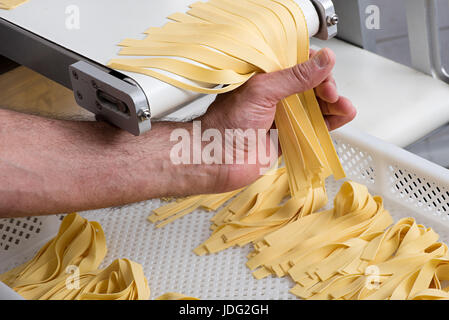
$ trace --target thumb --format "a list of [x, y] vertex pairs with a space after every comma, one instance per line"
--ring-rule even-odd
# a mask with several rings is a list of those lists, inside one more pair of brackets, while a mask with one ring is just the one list
[[264, 84], [263, 91], [259, 93], [269, 100], [276, 103], [281, 100], [294, 94], [301, 93], [315, 88], [329, 76], [335, 64], [335, 54], [329, 49], [325, 48], [313, 55], [311, 59], [304, 63], [296, 65], [293, 67], [275, 72], [258, 75], [260, 78], [257, 80]]

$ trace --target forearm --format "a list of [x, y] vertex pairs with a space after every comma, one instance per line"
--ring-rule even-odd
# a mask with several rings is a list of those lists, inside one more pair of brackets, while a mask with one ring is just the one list
[[215, 188], [216, 179], [210, 178], [219, 172], [212, 166], [194, 165], [174, 165], [170, 159], [170, 151], [175, 142], [170, 142], [170, 133], [176, 128], [183, 127], [187, 130], [191, 131], [191, 124], [154, 123], [152, 131], [138, 138], [105, 123], [61, 121], [21, 114], [0, 109], [0, 216], [19, 216], [58, 213], [108, 207], [125, 204], [168, 195], [182, 195], [206, 192]]

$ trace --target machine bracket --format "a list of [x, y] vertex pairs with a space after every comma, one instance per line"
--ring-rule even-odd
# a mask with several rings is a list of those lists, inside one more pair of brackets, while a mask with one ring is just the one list
[[69, 73], [76, 102], [82, 107], [94, 113], [98, 119], [102, 119], [123, 129], [137, 136], [151, 129], [150, 111], [146, 97], [142, 90], [130, 78], [119, 78], [121, 74], [102, 70], [84, 61], [79, 61], [69, 66]]

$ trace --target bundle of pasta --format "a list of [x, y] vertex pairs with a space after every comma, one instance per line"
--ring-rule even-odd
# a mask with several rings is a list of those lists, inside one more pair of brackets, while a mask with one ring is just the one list
[[75, 213], [71, 213], [64, 218], [61, 224], [57, 235], [43, 246], [31, 260], [1, 275], [0, 280], [20, 293], [28, 290], [29, 286], [49, 282], [65, 274], [68, 267], [76, 267], [80, 273], [85, 273], [97, 269], [104, 258], [107, 250], [104, 232], [101, 227], [97, 222], [90, 222]]
[[[307, 196], [299, 198], [290, 198], [283, 206], [278, 206], [279, 201], [275, 198], [282, 192], [277, 185], [271, 185], [266, 193], [257, 195], [257, 199], [249, 210], [246, 211], [244, 215], [233, 215], [231, 219], [226, 219], [214, 229], [213, 234], [204, 243], [194, 250], [195, 254], [202, 255], [208, 253], [214, 253], [230, 247], [234, 245], [243, 246], [253, 242], [257, 242], [265, 236], [316, 211], [326, 204], [327, 200], [324, 188], [315, 188], [310, 190]], [[287, 182], [284, 174], [285, 186], [287, 188]], [[222, 211], [230, 210], [232, 203], [229, 207]], [[214, 218], [216, 219], [221, 214], [217, 214]]]
[[290, 269], [287, 274], [297, 283], [290, 291], [300, 297], [308, 299], [368, 299], [373, 300], [396, 299], [445, 299], [449, 297], [447, 293], [449, 288], [442, 289], [441, 281], [448, 279], [449, 275], [447, 249], [446, 245], [436, 242], [439, 236], [432, 230], [416, 224], [415, 219], [407, 218], [401, 220], [385, 232], [366, 234], [342, 243], [336, 242], [330, 245], [335, 248], [330, 255], [318, 262], [308, 261], [303, 261]]
[[[232, 246], [253, 243], [254, 251], [249, 255], [247, 265], [258, 279], [271, 275], [281, 277], [289, 275], [296, 283], [291, 292], [302, 298], [315, 299], [448, 299], [448, 289], [442, 289], [441, 281], [449, 278], [449, 271], [446, 245], [436, 242], [437, 236], [432, 230], [416, 225], [413, 219], [404, 219], [385, 231], [393, 222], [380, 197], [371, 197], [366, 187], [353, 182], [345, 182], [334, 200], [334, 209], [317, 212], [327, 201], [324, 185], [325, 179], [332, 174], [337, 180], [345, 176], [326, 126], [313, 90], [285, 98], [278, 104], [275, 119], [286, 168], [276, 169], [246, 188], [225, 194], [194, 196], [177, 201], [155, 210], [149, 220], [153, 222], [166, 220], [157, 226], [162, 226], [199, 208], [215, 210], [236, 195], [233, 200], [212, 218], [212, 236], [194, 251], [198, 254], [213, 253]], [[124, 47], [119, 54], [145, 57], [116, 59], [111, 60], [109, 67], [152, 76], [180, 88], [208, 94], [229, 92], [240, 86], [257, 73], [277, 71], [306, 61], [309, 57], [309, 38], [305, 18], [299, 6], [293, 0], [211, 0], [192, 4], [187, 14], [177, 13], [168, 17], [173, 21], [160, 28], [151, 28], [146, 31], [147, 37], [142, 40], [125, 39], [120, 45]], [[373, 269], [377, 270], [375, 287], [369, 286], [372, 274], [366, 272]], [[182, 81], [178, 76], [191, 81]]]
[[66, 216], [62, 222], [57, 235], [40, 249], [38, 253], [28, 262], [1, 275], [0, 280], [12, 288], [26, 299], [34, 300], [39, 299], [96, 299], [100, 300], [113, 299], [149, 299], [150, 292], [147, 281], [140, 264], [124, 259], [115, 260], [110, 266], [102, 270], [98, 268], [106, 254], [106, 243], [104, 233], [100, 225], [96, 222], [90, 222], [75, 213]]
[[[256, 73], [278, 71], [309, 60], [309, 35], [305, 18], [301, 8], [292, 0], [244, 0], [236, 2], [231, 0], [211, 0], [205, 3], [200, 2], [190, 5], [191, 9], [186, 14], [177, 13], [167, 17], [173, 21], [160, 28], [151, 28], [146, 31], [147, 37], [142, 40], [126, 39], [119, 44], [124, 47], [120, 52], [121, 55], [143, 56], [146, 58], [121, 58], [111, 60], [108, 65], [112, 68], [144, 74], [154, 77], [180, 88], [208, 94], [228, 92], [242, 85]], [[285, 98], [278, 104], [275, 118], [288, 175], [289, 189], [293, 197], [305, 197], [311, 188], [324, 188], [324, 179], [333, 173], [336, 179], [342, 179], [345, 175], [335, 150], [313, 90]], [[180, 76], [190, 81], [182, 81], [176, 76]]]
[[372, 197], [365, 186], [352, 182], [345, 182], [334, 200], [334, 208], [323, 212], [317, 212], [301, 218], [270, 234], [254, 244], [255, 249], [249, 256], [247, 266], [252, 270], [258, 268], [254, 273], [255, 277], [259, 279], [272, 274], [280, 277], [285, 276], [293, 268], [304, 263], [313, 265], [323, 260], [339, 247], [338, 243], [344, 243], [345, 241], [383, 231], [392, 223], [392, 219], [388, 212], [383, 208], [381, 197]]
[[[26, 299], [35, 300], [146, 300], [150, 295], [150, 289], [141, 265], [126, 259], [117, 259], [104, 269], [97, 269], [106, 255], [106, 245], [104, 233], [100, 225], [96, 222], [90, 222], [75, 213], [66, 216], [62, 222], [58, 234], [40, 249], [36, 255], [28, 262], [0, 275], [0, 280], [13, 289]], [[196, 299], [176, 293], [168, 293], [156, 299], [160, 300]]]

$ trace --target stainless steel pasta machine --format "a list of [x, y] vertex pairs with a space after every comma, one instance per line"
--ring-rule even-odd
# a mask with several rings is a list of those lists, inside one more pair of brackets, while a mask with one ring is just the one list
[[[12, 10], [0, 10], [0, 54], [45, 76], [72, 90], [78, 104], [103, 119], [135, 135], [139, 135], [151, 129], [151, 122], [181, 112], [194, 113], [194, 105], [203, 95], [179, 89], [161, 81], [144, 75], [128, 72], [118, 72], [105, 66], [110, 59], [116, 57], [119, 50], [118, 43], [125, 38], [142, 38], [145, 30], [151, 26], [161, 26], [167, 21], [165, 17], [175, 12], [185, 12], [192, 0], [146, 1], [137, 0], [121, 1], [99, 0], [32, 0]], [[302, 9], [306, 17], [310, 36], [326, 40], [336, 36], [338, 19], [331, 0], [295, 0]]]

